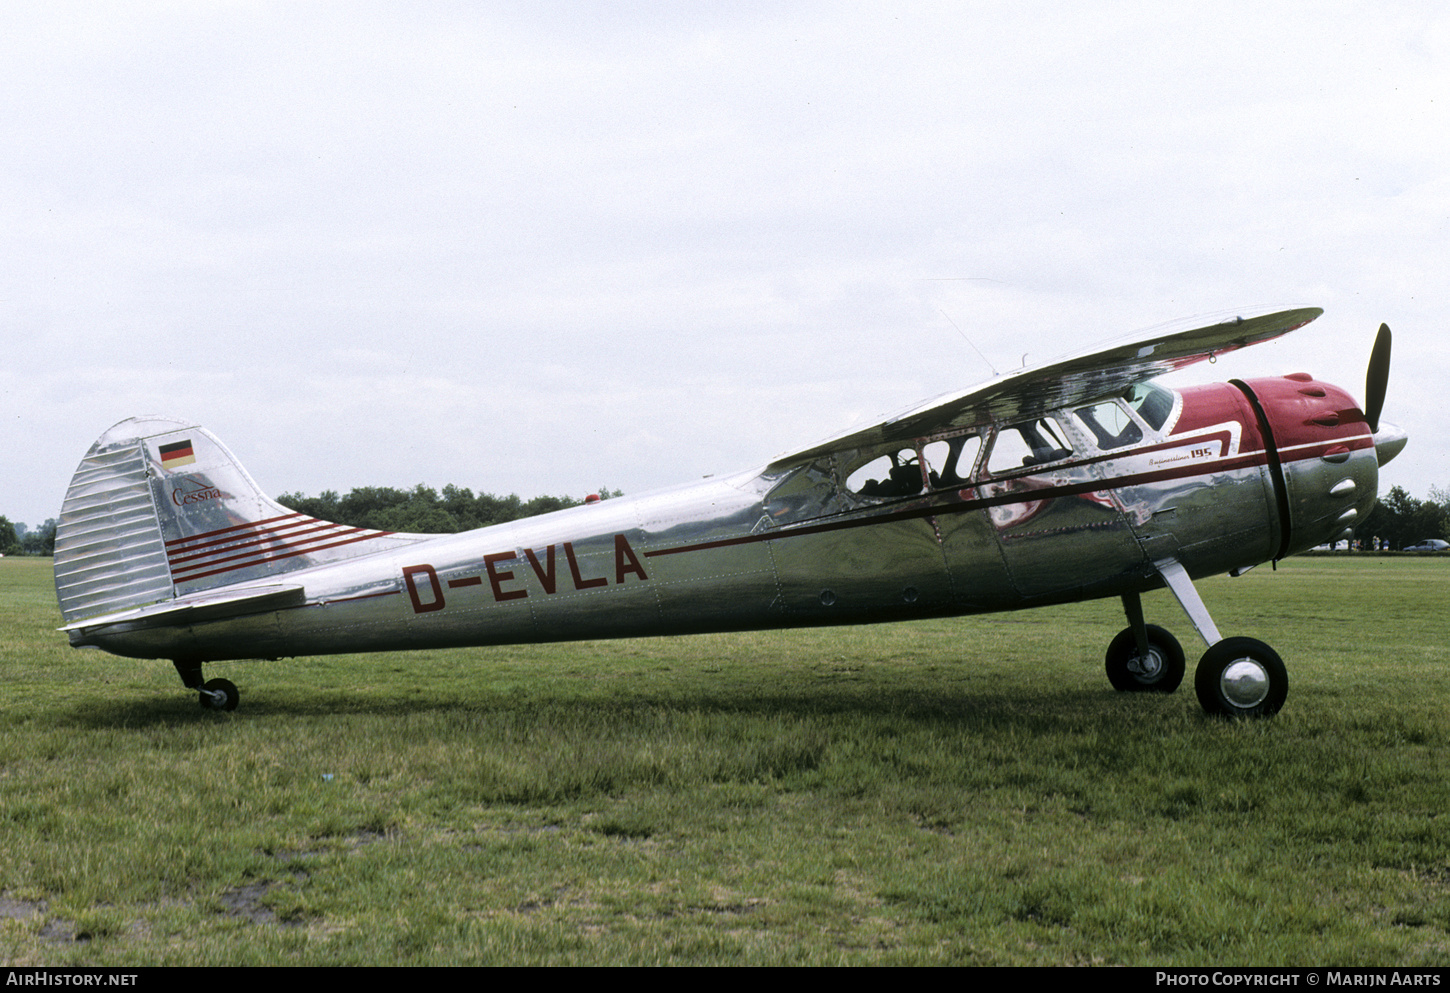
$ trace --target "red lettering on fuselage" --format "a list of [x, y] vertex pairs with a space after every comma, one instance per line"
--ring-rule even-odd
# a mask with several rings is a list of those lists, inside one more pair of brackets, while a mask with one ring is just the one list
[[553, 594], [556, 589], [557, 576], [556, 571], [555, 546], [551, 544], [546, 548], [546, 555], [547, 569], [541, 568], [540, 564], [532, 549], [525, 549], [525, 553], [543, 589], [546, 594]]
[[616, 584], [623, 584], [625, 574], [632, 573], [638, 575], [641, 580], [647, 580], [647, 576], [624, 535], [618, 533], [615, 537], [615, 560]]
[[[423, 564], [403, 568], [403, 576], [415, 613], [421, 613], [439, 610], [445, 606], [443, 591], [434, 568], [430, 565]], [[414, 577], [418, 575], [426, 575], [431, 589], [432, 599], [426, 603], [422, 601]]]
[[502, 590], [502, 584], [513, 579], [513, 572], [509, 570], [500, 570], [496, 568], [496, 563], [517, 558], [512, 552], [503, 552], [485, 556], [484, 563], [495, 600], [500, 601], [524, 598], [528, 595], [526, 590], [518, 589], [506, 591]]
[[563, 547], [570, 569], [575, 589], [580, 590], [588, 588], [593, 588], [606, 585], [608, 580], [604, 577], [597, 577], [586, 580], [582, 578], [572, 543], [564, 542]]
[[[467, 576], [447, 580], [448, 589], [481, 585], [486, 575], [495, 603], [523, 599], [529, 596], [529, 590], [515, 584], [523, 582], [512, 569], [504, 568], [502, 564], [521, 559], [517, 552], [510, 550], [485, 555], [483, 559], [483, 576]], [[415, 613], [425, 613], [444, 609], [443, 585], [431, 563], [403, 567], [403, 578]], [[552, 595], [558, 590], [557, 545], [551, 544], [544, 548], [542, 559], [533, 549], [524, 549], [522, 557], [527, 560], [545, 595]], [[633, 550], [624, 534], [615, 534], [614, 539], [614, 585], [624, 585], [627, 576], [634, 575], [642, 582], [649, 580], [639, 557]], [[592, 590], [611, 585], [607, 576], [585, 577], [578, 557], [571, 542], [562, 542], [574, 591]], [[427, 578], [420, 585], [419, 576]]]

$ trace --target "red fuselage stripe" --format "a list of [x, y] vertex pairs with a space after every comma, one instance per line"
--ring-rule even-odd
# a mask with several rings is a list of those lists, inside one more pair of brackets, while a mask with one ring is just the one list
[[[247, 561], [204, 572], [195, 572], [183, 576], [173, 575], [173, 581], [177, 583], [188, 583], [207, 577], [235, 571], [269, 563], [273, 561], [310, 554], [322, 550], [370, 540], [381, 535], [376, 531], [343, 540], [306, 547], [277, 554], [266, 551], [233, 558], [245, 558]], [[228, 561], [230, 559], [219, 559], [207, 565]], [[204, 568], [203, 564], [190, 569]]]
[[309, 519], [303, 514], [295, 512], [290, 514], [252, 522], [248, 522], [190, 536], [172, 539], [164, 542], [168, 549], [172, 547], [191, 543], [203, 539], [244, 530], [259, 529], [265, 526], [279, 522], [300, 519]]
[[[315, 525], [298, 529], [280, 530], [258, 535], [245, 541], [242, 534], [229, 539], [222, 539], [208, 544], [221, 547], [212, 547], [189, 554], [167, 556], [172, 565], [179, 563], [215, 557], [222, 553], [235, 551], [269, 543], [274, 547], [291, 548], [302, 544], [298, 540], [307, 535], [315, 535], [319, 532], [327, 532], [331, 534], [354, 533], [364, 529], [350, 528], [343, 530], [344, 526], [318, 521]], [[193, 552], [192, 548], [181, 551]], [[312, 537], [309, 541], [319, 540]]]

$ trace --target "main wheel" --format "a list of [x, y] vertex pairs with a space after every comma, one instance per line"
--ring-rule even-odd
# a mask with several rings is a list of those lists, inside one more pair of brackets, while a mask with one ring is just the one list
[[1147, 629], [1148, 651], [1146, 655], [1140, 654], [1132, 627], [1125, 629], [1114, 638], [1106, 653], [1106, 670], [1109, 681], [1118, 691], [1138, 691], [1170, 693], [1178, 688], [1185, 673], [1185, 655], [1179, 643], [1166, 629], [1148, 624]]
[[1210, 714], [1231, 716], [1266, 717], [1277, 713], [1286, 699], [1288, 687], [1287, 672], [1283, 662], [1273, 649], [1258, 640], [1245, 637], [1235, 637], [1222, 640], [1209, 648], [1200, 661], [1195, 674], [1195, 687], [1200, 704]]
[[239, 693], [237, 688], [231, 681], [221, 678], [216, 678], [206, 682], [200, 689], [199, 696], [200, 705], [204, 709], [227, 711], [232, 711], [237, 708], [239, 701]]

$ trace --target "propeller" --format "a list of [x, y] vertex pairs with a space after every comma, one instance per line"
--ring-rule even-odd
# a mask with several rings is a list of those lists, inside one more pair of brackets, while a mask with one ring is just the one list
[[1407, 433], [1395, 425], [1386, 422], [1381, 426], [1380, 417], [1386, 396], [1391, 352], [1391, 332], [1387, 325], [1382, 323], [1371, 353], [1366, 380], [1365, 419], [1372, 432], [1377, 461], [1381, 468], [1394, 458], [1407, 444]]
[[1372, 433], [1379, 433], [1379, 422], [1386, 395], [1391, 355], [1391, 332], [1387, 325], [1382, 323], [1372, 350], [1366, 378], [1366, 390], [1365, 417]]

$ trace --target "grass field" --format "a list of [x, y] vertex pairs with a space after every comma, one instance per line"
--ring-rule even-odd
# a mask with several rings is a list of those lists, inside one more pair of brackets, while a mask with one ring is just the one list
[[1185, 687], [1171, 697], [1113, 693], [1103, 673], [1102, 651], [1124, 623], [1116, 601], [979, 618], [822, 630], [209, 665], [242, 687], [242, 707], [232, 715], [201, 711], [168, 662], [137, 662], [67, 647], [52, 593], [49, 560], [0, 559], [0, 959], [9, 964], [1335, 964], [1450, 964], [1450, 559], [1306, 558], [1199, 586], [1221, 630], [1271, 642], [1290, 666], [1290, 699], [1274, 720], [1236, 723], [1204, 717], [1193, 695], [1191, 628], [1166, 593], [1144, 597], [1149, 619], [1177, 631], [1191, 659]]

